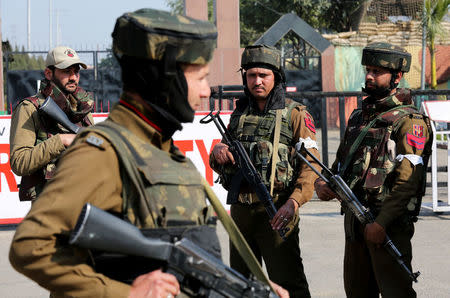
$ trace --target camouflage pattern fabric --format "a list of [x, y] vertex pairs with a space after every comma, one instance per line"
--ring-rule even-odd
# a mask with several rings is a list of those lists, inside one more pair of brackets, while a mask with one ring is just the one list
[[[142, 197], [131, 191], [124, 197], [123, 210], [124, 217], [139, 228], [150, 228], [170, 226], [174, 223], [189, 225], [205, 224], [209, 215], [209, 209], [206, 203], [206, 196], [200, 175], [192, 162], [183, 155], [176, 147], [172, 146], [170, 154], [157, 148], [153, 145], [142, 140], [128, 130], [123, 128], [118, 131], [121, 135], [120, 140], [103, 129], [102, 126], [111, 127], [112, 123], [107, 120], [93, 128], [88, 129], [82, 132], [83, 135], [93, 130], [108, 139], [122, 158], [133, 158], [137, 165], [138, 171], [141, 175], [145, 185], [145, 191], [150, 201], [148, 202]], [[122, 152], [116, 143], [127, 140], [129, 152]], [[117, 128], [117, 124], [112, 127]]]
[[273, 47], [265, 45], [254, 45], [248, 46], [244, 49], [241, 60], [241, 67], [246, 70], [258, 64], [264, 64], [268, 65], [272, 67], [276, 70], [281, 70], [281, 54], [279, 50]]
[[113, 40], [113, 52], [120, 57], [124, 55], [153, 60], [162, 60], [167, 48], [171, 47], [176, 51], [175, 58], [177, 62], [181, 62], [195, 64], [206, 64], [212, 59], [213, 51], [216, 47], [217, 32], [214, 25], [206, 21], [202, 21], [183, 16], [172, 14], [168, 12], [149, 9], [141, 9], [134, 12], [125, 14], [117, 19], [115, 28], [112, 34]]
[[[387, 112], [381, 118], [368, 132], [362, 141], [352, 158], [352, 167], [347, 168], [343, 177], [350, 187], [354, 190], [356, 195], [373, 208], [375, 212], [379, 210], [383, 201], [389, 193], [392, 186], [389, 182], [388, 176], [393, 172], [396, 165], [395, 143], [391, 148], [388, 144], [391, 138], [391, 134], [398, 129], [398, 125], [404, 117], [414, 117], [425, 120], [424, 116], [418, 112], [416, 108], [407, 104], [411, 102], [405, 90], [399, 90], [398, 94], [386, 98], [381, 101], [371, 102], [369, 97], [363, 102], [363, 109], [355, 110], [350, 117], [346, 134], [343, 145], [340, 149], [341, 152], [348, 152], [353, 143], [367, 123], [383, 112]], [[411, 198], [411, 203], [407, 206], [410, 212], [415, 210], [415, 203], [419, 200], [416, 198]], [[418, 196], [421, 196], [420, 190], [421, 185], [418, 185]], [[424, 156], [429, 155], [431, 152], [424, 152]], [[337, 170], [335, 163], [334, 170]], [[342, 159], [339, 164], [342, 165]]]
[[[248, 107], [242, 112], [235, 111], [230, 118], [229, 130], [233, 137], [240, 141], [249, 155], [255, 168], [259, 172], [266, 187], [270, 187], [270, 182], [273, 134], [275, 125], [276, 110], [270, 110], [264, 115], [259, 115], [248, 113]], [[292, 142], [293, 134], [291, 126], [290, 113], [294, 107], [299, 107], [302, 111], [307, 108], [295, 102], [291, 104], [287, 104], [282, 113], [282, 118], [278, 151], [279, 159], [276, 166], [274, 187], [275, 193], [289, 196], [292, 192], [293, 183], [295, 180], [294, 171], [297, 167], [296, 161], [291, 155]], [[236, 171], [235, 167], [229, 166], [225, 166], [221, 172], [221, 179], [225, 188], [229, 188], [232, 177]], [[255, 195], [252, 200], [259, 201]], [[276, 195], [274, 199], [279, 198]]]
[[402, 48], [398, 46], [383, 42], [376, 42], [369, 45], [363, 49], [362, 60], [361, 64], [366, 65], [377, 66], [399, 71], [408, 72], [410, 68], [411, 64], [411, 55], [407, 51]]
[[[42, 80], [39, 91], [36, 95], [23, 99], [32, 103], [38, 109], [49, 95], [66, 114], [72, 122], [81, 127], [86, 127], [92, 125], [88, 115], [92, 111], [94, 102], [92, 94], [83, 90], [82, 88], [78, 87], [74, 94], [65, 96], [55, 84], [47, 80]], [[51, 161], [43, 169], [29, 175], [22, 176], [19, 194], [20, 201], [33, 201], [42, 192], [45, 182], [53, 177], [56, 170], [56, 160]], [[41, 115], [39, 127], [35, 127], [36, 133], [36, 145], [41, 143], [59, 133], [70, 133], [65, 128], [46, 116]]]

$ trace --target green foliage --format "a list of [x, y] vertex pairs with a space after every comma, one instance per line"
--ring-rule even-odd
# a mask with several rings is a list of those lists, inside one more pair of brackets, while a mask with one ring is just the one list
[[445, 31], [443, 25], [442, 27], [442, 22], [445, 16], [448, 12], [448, 7], [450, 4], [450, 0], [425, 0], [425, 16], [422, 20], [422, 25], [426, 25], [427, 40], [429, 44], [433, 40], [438, 36], [444, 36], [449, 33]]
[[[166, 4], [170, 7], [170, 11], [177, 14], [184, 15], [184, 1], [182, 0], [165, 0]], [[214, 0], [208, 0], [208, 19], [210, 22], [215, 23], [214, 16]]]
[[45, 61], [42, 55], [31, 55], [25, 52], [24, 46], [20, 51], [16, 45], [14, 52], [24, 52], [22, 53], [17, 53], [9, 55], [9, 61], [8, 70], [41, 70], [45, 69]]
[[119, 68], [120, 66], [112, 51], [112, 49], [108, 49], [108, 54], [107, 52], [106, 58], [102, 59], [101, 60], [98, 65], [99, 68], [105, 68], [112, 69]]
[[428, 47], [430, 51], [431, 61], [430, 60], [431, 68], [431, 88], [435, 89], [437, 85], [436, 71], [435, 48], [435, 41], [437, 36], [445, 37], [448, 32], [446, 32], [442, 24], [444, 18], [448, 12], [448, 8], [450, 4], [450, 0], [425, 0], [425, 11], [424, 15], [422, 19], [422, 26], [425, 26], [426, 30]]
[[[242, 47], [253, 43], [283, 15], [289, 13], [293, 13], [301, 18], [311, 26], [321, 32], [337, 32], [348, 31], [351, 29], [355, 30], [362, 16], [362, 12], [371, 1], [365, 0], [356, 0], [352, 1], [344, 0], [280, 0], [276, 1], [272, 0], [240, 0], [240, 34]], [[166, 2], [173, 12], [180, 13], [184, 12], [184, 0], [166, 0]], [[210, 22], [213, 18], [213, 0], [208, 0], [209, 16]]]

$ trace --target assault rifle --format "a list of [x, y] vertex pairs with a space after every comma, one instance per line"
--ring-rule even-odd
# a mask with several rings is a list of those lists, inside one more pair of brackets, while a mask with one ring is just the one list
[[[241, 143], [233, 138], [222, 121], [219, 115], [220, 111], [215, 114], [211, 111], [208, 115], [201, 119], [199, 123], [206, 124], [213, 121], [222, 136], [224, 142], [229, 146], [229, 150], [232, 154], [235, 161], [239, 169], [237, 173], [233, 177], [231, 183], [231, 187], [227, 195], [227, 202], [231, 203], [236, 202], [240, 192], [241, 184], [244, 178], [252, 188], [263, 205], [271, 221], [277, 212], [277, 211], [272, 198], [262, 180], [261, 176], [252, 163], [245, 149]], [[289, 228], [278, 230], [280, 236], [285, 240], [286, 239], [285, 235]]]
[[[357, 218], [363, 225], [369, 224], [375, 222], [375, 218], [368, 208], [362, 205], [348, 185], [344, 181], [341, 176], [335, 174], [315, 157], [309, 150], [305, 148], [305, 144], [301, 142], [301, 147], [297, 147], [297, 154], [320, 178], [325, 181], [330, 188], [338, 195], [343, 207], [347, 207]], [[383, 245], [390, 255], [392, 255], [405, 273], [410, 277], [412, 281], [417, 282], [417, 278], [420, 274], [419, 271], [414, 273], [408, 268], [404, 262], [401, 254], [388, 235], [386, 235]], [[307, 159], [302, 154], [303, 151], [313, 159], [324, 170], [325, 175], [315, 169]]]
[[257, 280], [246, 278], [238, 272], [227, 266], [220, 260], [184, 237], [175, 243], [163, 241], [157, 238], [146, 238], [137, 227], [107, 212], [89, 204], [85, 204], [79, 217], [76, 225], [70, 236], [69, 243], [80, 247], [106, 252], [138, 257], [147, 258], [164, 264], [163, 271], [174, 275], [180, 284], [182, 292], [194, 297], [213, 297], [217, 298], [224, 297], [266, 297], [273, 298], [278, 296], [270, 290], [270, 287]]
[[49, 95], [44, 102], [39, 108], [39, 110], [54, 120], [68, 130], [73, 133], [76, 134], [82, 130], [82, 127], [80, 127], [71, 122], [67, 116], [61, 109], [53, 100]]

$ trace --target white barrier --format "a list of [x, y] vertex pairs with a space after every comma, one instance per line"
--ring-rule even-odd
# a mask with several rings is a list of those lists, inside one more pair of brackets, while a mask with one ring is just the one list
[[[220, 199], [223, 205], [229, 210], [229, 206], [225, 205], [226, 197], [226, 191], [219, 185], [212, 182], [217, 178], [217, 174], [213, 172], [209, 165], [209, 154], [216, 143], [220, 142], [221, 136], [213, 123], [205, 124], [200, 124], [199, 120], [207, 114], [206, 112], [197, 112], [193, 123], [183, 124], [183, 130], [178, 132], [174, 136], [174, 142], [193, 162], [201, 174], [204, 176]], [[0, 224], [10, 224], [19, 223], [29, 210], [31, 205], [30, 202], [20, 202], [18, 196], [18, 190], [17, 186], [20, 182], [20, 177], [15, 175], [11, 170], [9, 162], [10, 152], [9, 138], [10, 128], [10, 115], [0, 116]], [[94, 119], [96, 123], [104, 120], [108, 114], [94, 114]], [[230, 113], [221, 113], [221, 117], [225, 124], [229, 122]]]
[[[449, 190], [450, 180], [450, 173], [449, 169], [450, 161], [450, 130], [436, 130], [436, 122], [450, 122], [450, 101], [423, 101], [422, 107], [426, 115], [430, 117], [433, 134], [432, 154], [431, 158], [432, 196], [432, 208], [434, 212], [439, 212], [450, 211], [450, 194]], [[443, 145], [446, 138], [447, 156], [447, 203], [439, 199], [438, 178], [438, 162], [437, 139], [439, 135], [440, 141]]]

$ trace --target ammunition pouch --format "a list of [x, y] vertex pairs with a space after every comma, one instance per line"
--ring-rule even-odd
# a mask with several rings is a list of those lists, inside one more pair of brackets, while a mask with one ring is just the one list
[[38, 170], [30, 175], [26, 175], [21, 177], [21, 181], [19, 187], [19, 201], [34, 201], [41, 192], [43, 188], [46, 181], [42, 170]]

